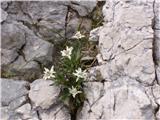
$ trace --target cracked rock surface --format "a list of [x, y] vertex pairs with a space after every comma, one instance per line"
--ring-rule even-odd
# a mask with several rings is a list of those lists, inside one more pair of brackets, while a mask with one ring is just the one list
[[51, 85], [53, 82], [49, 80], [48, 81], [40, 79], [35, 80], [31, 85], [27, 82], [22, 80], [18, 80], [6, 79], [1, 78], [0, 81], [2, 84], [2, 94], [1, 115], [1, 119], [4, 120], [69, 120], [72, 118], [71, 117], [68, 110], [58, 99], [58, 97], [60, 90], [57, 86]]
[[[159, 56], [160, 52], [159, 35], [160, 35], [159, 28], [159, 16], [160, 2], [157, 0], [143, 1], [145, 0], [122, 0], [107, 0], [103, 8], [104, 21], [104, 25], [91, 31], [90, 38], [91, 41], [98, 41], [99, 51], [97, 58], [100, 65], [90, 69], [91, 76], [85, 86], [86, 100], [81, 110], [77, 115], [77, 120], [85, 119], [86, 120], [98, 120], [102, 119], [104, 120], [123, 119], [130, 120], [128, 119], [141, 120], [159, 120], [160, 105], [159, 102], [160, 89], [159, 78]], [[96, 76], [98, 70], [101, 74], [101, 79]], [[94, 34], [92, 33], [97, 32]]]
[[1, 4], [1, 14], [2, 12], [1, 23], [2, 27], [1, 28], [2, 47], [1, 49], [2, 61], [1, 65], [2, 69], [2, 76], [6, 78], [21, 79], [32, 81], [41, 77], [43, 68], [45, 66], [49, 67], [52, 63], [56, 53], [57, 44], [62, 44], [66, 39], [71, 37], [77, 30], [81, 22], [81, 27], [83, 31], [89, 32], [91, 28], [91, 19], [87, 17], [94, 9], [96, 5], [97, 1], [89, 2], [53, 1], [44, 1], [40, 2], [36, 1], [2, 1]]
[[50, 85], [54, 84], [53, 81], [49, 80], [45, 81], [43, 79], [39, 79], [37, 80], [36, 80], [33, 82], [32, 83], [30, 86], [29, 96], [31, 100], [32, 103], [33, 101], [34, 108], [39, 107], [41, 107], [43, 109], [48, 109], [51, 105], [56, 103], [57, 100], [60, 93], [60, 88], [56, 86], [54, 86], [54, 87]]
[[2, 77], [6, 77], [0, 79], [2, 93], [1, 110], [2, 120], [71, 120], [71, 116], [69, 111], [64, 104], [58, 100], [60, 89], [59, 87], [52, 85], [54, 81], [41, 79], [43, 67], [52, 65], [55, 57], [57, 44], [64, 43], [65, 39], [69, 38], [76, 32], [79, 25], [81, 22], [82, 28], [85, 32], [90, 32], [90, 37], [88, 41], [98, 43], [98, 53], [97, 55], [98, 65], [89, 69], [89, 79], [85, 82], [84, 89], [86, 96], [83, 106], [78, 111], [76, 115], [76, 120], [115, 120], [123, 119], [128, 120], [132, 119], [137, 120], [160, 120], [160, 0], [106, 0], [102, 10], [104, 18], [103, 26], [96, 28], [91, 31], [92, 25], [92, 20], [88, 17], [94, 9], [98, 1], [87, 2], [83, 1], [45, 1], [41, 2], [35, 1], [27, 1], [23, 2], [17, 1], [5, 1], [1, 2], [1, 11], [2, 15], [1, 20], [1, 35], [2, 39], [1, 52], [2, 59], [1, 63], [2, 73]]

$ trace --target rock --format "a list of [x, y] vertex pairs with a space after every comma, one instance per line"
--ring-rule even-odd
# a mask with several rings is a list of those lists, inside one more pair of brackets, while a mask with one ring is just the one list
[[2, 118], [0, 119], [5, 120], [20, 120], [20, 116], [16, 113], [15, 114], [15, 109], [16, 109], [21, 106], [28, 101], [27, 94], [28, 96], [28, 91], [29, 83], [25, 81], [21, 80], [21, 81], [16, 80], [8, 79], [1, 78], [0, 80], [2, 88], [1, 87], [2, 93], [1, 95], [3, 96], [1, 99], [1, 112]]
[[2, 8], [1, 11], [1, 18], [0, 22], [1, 22], [5, 21], [8, 15], [7, 12], [5, 12]]
[[26, 119], [39, 120], [36, 112], [37, 111], [33, 111], [31, 110], [31, 106], [28, 102], [27, 104], [25, 104], [17, 109], [16, 108], [16, 113], [20, 114], [22, 119]]
[[[97, 55], [98, 63], [99, 61], [98, 71], [93, 70], [94, 75], [91, 75], [85, 85], [84, 91], [86, 95], [86, 99], [83, 106], [81, 111], [77, 113], [77, 120], [84, 119], [105, 119], [109, 120], [114, 119], [131, 119], [150, 120], [154, 120], [156, 115], [160, 114], [157, 111], [159, 107], [159, 85], [156, 85], [155, 74], [155, 63], [153, 60], [153, 47], [157, 48], [158, 44], [155, 46], [153, 44], [154, 35], [156, 31], [153, 31], [152, 26], [152, 21], [154, 18], [153, 6], [154, 2], [153, 0], [149, 1], [123, 0], [110, 0], [112, 1], [107, 1], [103, 8], [104, 21], [104, 25], [92, 35], [95, 40], [99, 42], [99, 54]], [[97, 78], [95, 75], [99, 70], [102, 78]]]
[[18, 52], [17, 54], [16, 50], [3, 49], [2, 47], [1, 51], [2, 59], [1, 65], [7, 65], [15, 61], [15, 60], [18, 56]]
[[60, 88], [51, 84], [53, 84], [53, 81], [49, 80], [37, 79], [39, 80], [35, 80], [31, 85], [31, 87], [29, 93], [29, 97], [31, 101], [33, 104], [34, 108], [42, 107], [40, 108], [44, 109], [48, 109], [51, 105], [56, 104], [56, 102], [57, 102], [60, 91]]
[[[153, 62], [152, 54], [153, 32], [151, 24], [152, 24], [153, 14], [152, 7], [152, 3], [148, 2], [144, 8], [144, 3], [141, 4], [137, 2], [133, 6], [132, 2], [128, 3], [124, 1], [118, 2], [117, 1], [116, 7], [113, 5], [116, 3], [110, 1], [110, 3], [106, 2], [106, 4], [104, 7], [103, 12], [105, 17], [106, 17], [105, 21], [111, 21], [107, 23], [106, 23], [100, 31], [99, 44], [100, 52], [104, 61], [108, 61], [102, 69], [102, 75], [105, 79], [109, 79], [112, 80], [111, 76], [115, 76], [115, 74], [120, 73], [121, 76], [126, 75], [124, 76], [129, 76], [145, 84], [150, 84], [154, 81], [155, 75], [154, 63]], [[115, 7], [115, 11], [112, 11], [112, 7]], [[111, 12], [114, 12], [114, 16], [112, 16]], [[109, 3], [110, 6], [106, 7]], [[149, 62], [143, 62], [147, 60]], [[124, 6], [128, 6], [129, 7], [124, 7]], [[134, 11], [134, 14], [131, 13]], [[138, 15], [141, 14], [141, 16]], [[144, 26], [149, 26], [147, 27]]]
[[160, 85], [156, 84], [152, 87], [154, 97], [157, 104], [160, 105]]
[[99, 38], [99, 32], [101, 28], [102, 27], [97, 27], [99, 28], [96, 28], [90, 31], [89, 41], [94, 42], [98, 42]]
[[156, 68], [156, 72], [158, 84], [160, 84], [160, 66]]
[[10, 110], [15, 110], [16, 109], [28, 101], [28, 97], [26, 96], [21, 96], [23, 97], [16, 98], [16, 99], [11, 101], [8, 107]]
[[92, 12], [95, 7], [96, 7], [97, 1], [95, 0], [91, 1], [72, 1], [70, 5], [72, 9], [76, 10], [80, 16], [85, 16]]
[[[2, 50], [3, 48], [2, 55], [2, 59], [3, 61], [1, 65], [3, 73], [2, 76], [8, 78], [8, 77], [16, 79], [24, 79], [30, 81], [40, 78], [42, 73], [42, 66], [49, 66], [53, 62], [53, 58], [55, 51], [53, 45], [48, 42], [50, 42], [54, 44], [58, 44], [65, 40], [66, 38], [70, 38], [74, 33], [76, 33], [78, 28], [81, 22], [81, 29], [84, 33], [88, 33], [90, 31], [92, 22], [90, 18], [78, 16], [75, 10], [78, 10], [78, 12], [82, 14], [85, 13], [85, 16], [90, 14], [93, 10], [97, 3], [97, 1], [86, 2], [84, 1], [79, 2], [75, 1], [76, 2], [66, 1], [52, 1], [42, 2], [36, 1], [38, 2], [32, 1], [24, 2], [20, 1], [8, 2], [3, 1], [1, 7], [3, 12], [7, 14], [7, 18], [2, 16], [5, 21], [2, 25]], [[80, 11], [77, 9], [83, 9], [83, 11]], [[75, 8], [74, 11], [71, 6]]]
[[157, 66], [156, 65], [156, 70], [157, 80], [160, 85], [160, 2], [157, 0], [155, 0], [154, 5], [154, 9], [155, 15], [154, 24], [153, 28], [154, 26], [154, 37], [155, 37], [154, 41], [153, 45], [154, 43], [154, 52], [153, 50], [154, 54], [154, 57], [155, 63]]
[[154, 24], [154, 29], [159, 30], [160, 30], [160, 4], [159, 0], [155, 0], [154, 5], [155, 19], [154, 20], [155, 24], [154, 22], [155, 26]]
[[[20, 2], [16, 1], [12, 3], [10, 3], [10, 4], [7, 10], [7, 11], [9, 14], [8, 21], [18, 21], [22, 22], [33, 31], [34, 31], [34, 33], [41, 37], [42, 37], [42, 39], [50, 41], [53, 43], [63, 41], [65, 36], [65, 31], [66, 17], [68, 10], [67, 6], [62, 4], [64, 4], [64, 2], [62, 1], [52, 1], [38, 2], [40, 1], [34, 2], [36, 1]], [[24, 9], [21, 9], [22, 8]]]
[[[52, 56], [54, 51], [53, 46], [53, 45], [43, 40], [37, 36], [29, 29], [25, 26], [19, 23], [15, 22], [12, 23], [9, 23], [3, 24], [4, 26], [2, 29], [2, 54], [2, 58], [3, 62], [1, 63], [3, 74], [4, 72], [3, 77], [7, 77], [8, 75], [9, 74], [15, 74], [13, 75], [17, 77], [17, 79], [23, 79], [32, 80], [40, 77], [42, 71], [41, 70], [41, 65], [43, 65], [48, 66], [53, 60]], [[11, 78], [12, 75], [10, 75]]]
[[8, 108], [6, 107], [1, 107], [1, 119], [4, 120], [8, 120], [9, 118], [8, 112]]
[[45, 110], [39, 111], [40, 116], [41, 120], [52, 120], [50, 119], [55, 120], [71, 120], [71, 117], [68, 110], [61, 104], [57, 104], [59, 105], [56, 105], [51, 108], [47, 110]]
[[159, 120], [160, 118], [160, 111], [159, 109], [156, 115], [156, 119]]
[[77, 12], [71, 11], [68, 13], [68, 19], [66, 32], [67, 32], [66, 36], [67, 38], [71, 38], [78, 30], [79, 27], [81, 31], [82, 32], [87, 33], [91, 30], [91, 26], [92, 22], [90, 19], [86, 18], [79, 18], [76, 13]]
[[2, 106], [8, 106], [13, 100], [18, 99], [21, 97], [26, 96], [28, 92], [27, 86], [29, 86], [29, 83], [24, 81], [13, 81], [15, 80], [1, 78], [0, 80], [1, 82], [2, 90], [1, 88], [2, 92], [2, 96], [3, 96], [1, 100], [2, 100], [1, 103], [2, 101]]
[[29, 30], [27, 30], [26, 37], [27, 42], [24, 47], [23, 52], [25, 56], [26, 61], [32, 61], [34, 60], [39, 62], [45, 65], [46, 65], [52, 62], [52, 56], [53, 52], [54, 48], [53, 50], [53, 45], [48, 42], [45, 41], [36, 36]]
[[1, 35], [2, 39], [2, 48], [4, 49], [13, 50], [17, 50], [21, 49], [24, 44], [25, 46], [26, 41], [25, 40], [25, 31], [24, 33], [22, 29], [20, 29], [20, 24], [10, 24], [6, 23], [8, 24], [3, 24], [2, 27], [2, 31], [1, 29], [2, 33], [2, 37]]
[[148, 120], [148, 119], [152, 120], [154, 119], [154, 115], [153, 113], [154, 109], [150, 100], [145, 92], [145, 90], [140, 84], [135, 81], [128, 78], [121, 78], [115, 82], [109, 83], [105, 82], [104, 84], [100, 83], [88, 82], [85, 91], [86, 91], [87, 101], [85, 101], [81, 112], [77, 115], [77, 120], [84, 119], [131, 119], [135, 119]]

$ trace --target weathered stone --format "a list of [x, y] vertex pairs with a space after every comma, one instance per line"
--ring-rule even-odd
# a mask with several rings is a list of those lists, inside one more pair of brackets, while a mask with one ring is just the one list
[[156, 69], [157, 81], [159, 85], [160, 83], [160, 67], [157, 67]]
[[2, 48], [1, 50], [1, 54], [2, 58], [1, 61], [2, 59], [1, 65], [7, 65], [15, 61], [18, 56], [18, 54], [15, 50], [11, 50], [5, 49]]
[[154, 24], [154, 29], [159, 30], [160, 30], [160, 1], [159, 0], [155, 0], [153, 6], [154, 4], [154, 11], [155, 17], [154, 21], [155, 23], [154, 22], [155, 26]]
[[154, 54], [153, 52], [154, 56], [155, 64], [157, 65], [156, 68], [157, 81], [160, 85], [160, 1], [156, 0], [155, 0], [154, 5], [154, 11], [155, 17], [153, 23], [154, 27], [153, 25], [154, 31], [154, 44], [153, 42], [154, 48], [154, 52], [153, 50]]
[[154, 118], [154, 113], [153, 115], [154, 108], [144, 89], [140, 84], [133, 80], [128, 78], [120, 78], [120, 79], [114, 82], [109, 83], [105, 82], [104, 84], [102, 83], [88, 82], [85, 91], [86, 91], [87, 101], [85, 101], [82, 111], [78, 114], [77, 118], [78, 120], [83, 119], [94, 119], [92, 120], [99, 119], [134, 119], [149, 120], [147, 119], [153, 120]]
[[153, 91], [154, 99], [155, 97], [155, 101], [159, 106], [160, 104], [160, 85], [157, 84], [152, 87]]
[[57, 102], [60, 91], [60, 88], [54, 85], [53, 86], [53, 81], [49, 80], [37, 79], [39, 80], [35, 80], [31, 85], [31, 87], [29, 93], [29, 98], [30, 98], [32, 103], [33, 103], [34, 108], [42, 107], [40, 108], [44, 109], [49, 109], [47, 108], [51, 107], [51, 105], [56, 103]]
[[76, 10], [80, 16], [85, 16], [92, 12], [92, 10], [96, 7], [97, 1], [95, 0], [91, 1], [72, 1], [70, 5], [71, 7], [72, 8]]
[[2, 100], [1, 103], [2, 101], [2, 106], [8, 106], [13, 100], [18, 99], [21, 97], [26, 96], [28, 92], [27, 87], [29, 84], [28, 82], [22, 81], [13, 81], [15, 80], [1, 78], [1, 80], [0, 78], [2, 89], [1, 87], [2, 92], [2, 96], [3, 96], [1, 100]]
[[160, 110], [158, 110], [158, 112], [156, 114], [156, 119], [159, 120], [160, 118]]
[[8, 24], [3, 24], [2, 27], [1, 31], [2, 35], [1, 34], [2, 44], [2, 48], [5, 49], [12, 50], [17, 49], [15, 50], [21, 49], [23, 45], [24, 45], [26, 41], [25, 40], [25, 32], [23, 32], [23, 31], [19, 26], [21, 25], [15, 24], [10, 24], [6, 23]]
[[0, 115], [1, 113], [1, 119], [4, 120], [8, 120], [9, 118], [8, 112], [8, 108], [6, 107], [2, 107], [0, 108], [1, 112]]
[[98, 42], [99, 38], [99, 32], [102, 27], [97, 27], [99, 28], [96, 28], [90, 31], [89, 41], [94, 42]]
[[8, 15], [7, 12], [5, 12], [2, 8], [1, 11], [1, 18], [0, 22], [1, 22], [5, 21]]
[[152, 85], [156, 83], [155, 78], [155, 64], [153, 60], [153, 46], [154, 32], [152, 28], [153, 23], [154, 15], [155, 14], [153, 10], [154, 5], [154, 1], [134, 0], [110, 0], [106, 2], [103, 8], [104, 20], [104, 24], [101, 29], [95, 32], [95, 39], [99, 41], [99, 53], [97, 56], [98, 61], [100, 65], [98, 67], [103, 78], [101, 82], [97, 82], [101, 79], [97, 78], [93, 75], [88, 79], [92, 79], [85, 84], [84, 92], [85, 91], [87, 100], [85, 101], [81, 111], [77, 114], [77, 120], [84, 119], [105, 119], [109, 120], [114, 119], [131, 119], [150, 120], [154, 120], [156, 115], [155, 110], [157, 113], [159, 98], [159, 87]]
[[23, 104], [27, 102], [28, 100], [27, 96], [23, 96], [19, 98], [14, 99], [16, 100], [11, 101], [8, 108], [11, 110], [14, 110], [21, 106]]
[[52, 62], [53, 46], [53, 45], [43, 40], [36, 36], [29, 30], [27, 30], [26, 37], [27, 42], [25, 46], [24, 47], [23, 52], [25, 56], [26, 61], [32, 61], [34, 60], [39, 62], [45, 65], [48, 63], [51, 63]]
[[26, 104], [25, 104], [17, 109], [16, 108], [16, 113], [20, 114], [22, 119], [26, 119], [29, 120], [27, 119], [31, 120], [29, 119], [34, 120], [39, 120], [37, 116], [37, 115], [36, 111], [32, 111], [31, 109], [31, 105], [28, 103]]
[[75, 12], [73, 11], [72, 11], [68, 13], [68, 19], [66, 33], [67, 31], [66, 37], [69, 38], [70, 38], [77, 32], [78, 28], [83, 32], [87, 32], [88, 33], [91, 29], [91, 25], [92, 21], [90, 19], [84, 18], [79, 18]]
[[[102, 75], [103, 75], [105, 79], [109, 79], [112, 80], [111, 76], [115, 77], [115, 74], [120, 73], [121, 76], [129, 76], [145, 84], [151, 84], [154, 80], [155, 76], [155, 72], [153, 60], [152, 55], [153, 32], [151, 24], [152, 24], [153, 14], [153, 2], [147, 2], [146, 6], [144, 7], [145, 2], [144, 4], [141, 0], [141, 4], [137, 2], [133, 1], [134, 4], [131, 2], [128, 3], [124, 1], [120, 1], [116, 3], [111, 1], [107, 1], [103, 11], [106, 18], [105, 21], [109, 21], [111, 22], [105, 24], [101, 30], [100, 32], [99, 43], [100, 52], [104, 61], [108, 61], [104, 66], [102, 69]], [[112, 18], [108, 18], [109, 15]], [[147, 60], [149, 62], [143, 62]], [[141, 16], [138, 15], [141, 14]], [[128, 6], [126, 7], [123, 6]], [[110, 13], [115, 13], [113, 14]]]
[[39, 113], [41, 120], [52, 120], [50, 119], [55, 120], [71, 120], [71, 117], [69, 113], [68, 109], [64, 108], [66, 107], [61, 104], [56, 104], [58, 105], [55, 105], [51, 108], [47, 110], [45, 110], [39, 111]]
[[[17, 77], [17, 79], [23, 79], [32, 80], [39, 77], [41, 74], [41, 65], [49, 65], [52, 61], [53, 60], [52, 56], [54, 51], [53, 46], [53, 45], [43, 40], [37, 36], [29, 29], [20, 23], [15, 22], [13, 23], [2, 24], [5, 26], [2, 29], [2, 47], [2, 58], [3, 62], [1, 63], [2, 69], [2, 71], [6, 74], [13, 73], [15, 77], [16, 75]], [[3, 73], [2, 75], [5, 77], [6, 77]]]

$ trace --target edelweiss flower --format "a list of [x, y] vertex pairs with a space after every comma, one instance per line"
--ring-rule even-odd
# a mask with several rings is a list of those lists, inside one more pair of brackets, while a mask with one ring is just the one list
[[55, 78], [55, 75], [53, 75], [57, 72], [54, 71], [54, 66], [52, 66], [50, 70], [46, 68], [43, 69], [45, 69], [43, 79], [48, 80], [46, 79]]
[[71, 55], [72, 53], [73, 47], [70, 47], [70, 49], [67, 45], [66, 50], [61, 51], [62, 56], [67, 57], [70, 59], [71, 59]]
[[82, 71], [81, 67], [80, 69], [79, 67], [74, 74], [73, 72], [73, 75], [77, 76], [76, 82], [80, 79], [78, 78], [82, 78], [86, 79], [87, 75], [86, 70]]
[[82, 35], [79, 30], [74, 36], [71, 37], [74, 39], [80, 39], [86, 36], [84, 35]]
[[71, 93], [74, 98], [75, 98], [76, 95], [80, 93], [82, 93], [82, 91], [77, 91], [77, 89], [72, 86], [72, 88], [69, 88], [70, 95]]

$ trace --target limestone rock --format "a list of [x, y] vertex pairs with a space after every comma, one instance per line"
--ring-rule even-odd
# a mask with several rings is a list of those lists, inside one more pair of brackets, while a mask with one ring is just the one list
[[39, 115], [40, 113], [41, 120], [71, 120], [71, 117], [68, 110], [61, 104], [56, 104], [58, 105], [55, 105], [51, 108], [47, 110], [45, 110], [39, 111]]
[[20, 119], [20, 116], [16, 113], [15, 112], [16, 109], [21, 106], [28, 101], [27, 94], [28, 96], [28, 91], [29, 83], [25, 81], [21, 80], [22, 81], [1, 78], [0, 80], [1, 84], [2, 95], [1, 102], [1, 112], [2, 118], [0, 119], [5, 120], [12, 120], [16, 119], [16, 120]]
[[26, 119], [39, 120], [37, 116], [37, 115], [36, 111], [32, 111], [31, 109], [31, 105], [28, 103], [26, 104], [25, 104], [17, 109], [16, 108], [16, 113], [20, 114], [22, 119]]
[[157, 84], [152, 87], [153, 91], [153, 93], [155, 100], [158, 105], [160, 105], [160, 85]]
[[79, 27], [82, 32], [87, 32], [87, 33], [91, 30], [91, 26], [92, 22], [90, 19], [86, 18], [81, 18], [77, 16], [76, 12], [72, 11], [71, 10], [68, 14], [68, 19], [66, 33], [67, 31], [66, 37], [69, 38], [71, 38], [77, 31]]
[[[86, 94], [86, 101], [85, 101], [81, 111], [77, 115], [77, 120], [84, 119], [105, 119], [109, 120], [114, 119], [131, 119], [150, 120], [154, 120], [157, 113], [157, 118], [159, 117], [159, 113], [157, 111], [159, 107], [159, 85], [156, 85], [155, 74], [155, 64], [153, 60], [153, 46], [156, 47], [157, 51], [159, 50], [159, 44], [153, 45], [153, 39], [156, 38], [155, 33], [158, 34], [158, 32], [153, 29], [153, 22], [155, 14], [153, 10], [154, 4], [155, 4], [153, 0], [149, 1], [139, 0], [108, 0], [103, 8], [104, 24], [99, 31], [95, 31], [95, 35], [96, 41], [99, 36], [98, 43], [99, 41], [99, 53], [97, 57], [99, 64], [98, 69], [100, 72], [103, 79], [99, 82], [100, 79], [94, 76], [89, 78], [88, 82], [86, 82], [84, 90]], [[158, 4], [155, 5], [158, 6]]]
[[156, 115], [156, 119], [159, 120], [160, 118], [160, 111], [159, 109]]
[[53, 46], [53, 45], [43, 40], [37, 36], [29, 29], [22, 24], [15, 22], [12, 23], [9, 23], [3, 24], [2, 31], [2, 58], [3, 62], [1, 63], [2, 69], [3, 73], [4, 72], [3, 76], [6, 77], [8, 77], [4, 75], [7, 74], [11, 73], [18, 77], [17, 79], [24, 79], [31, 80], [39, 77], [41, 73], [41, 68], [40, 64], [47, 65], [51, 63], [53, 59], [52, 56], [54, 51]]
[[99, 38], [99, 33], [101, 32], [99, 32], [101, 28], [102, 27], [97, 27], [99, 28], [96, 28], [90, 31], [89, 41], [94, 42], [98, 42]]
[[155, 63], [157, 66], [156, 65], [156, 70], [157, 80], [160, 85], [160, 2], [157, 0], [155, 0], [154, 5], [154, 9], [155, 15], [154, 24], [153, 28], [154, 26], [154, 38], [155, 36], [154, 43], [154, 52], [153, 50], [154, 54], [154, 57]]
[[92, 10], [96, 7], [97, 1], [95, 0], [91, 1], [72, 1], [71, 3], [71, 7], [76, 10], [79, 14], [81, 16], [85, 16], [92, 12]]
[[1, 65], [7, 65], [15, 61], [15, 60], [18, 56], [18, 54], [15, 50], [3, 49], [2, 47], [1, 52], [2, 60]]
[[53, 81], [49, 80], [37, 79], [39, 80], [35, 80], [31, 85], [31, 87], [29, 93], [29, 98], [30, 98], [32, 103], [33, 103], [34, 108], [42, 107], [40, 108], [44, 109], [47, 109], [57, 102], [60, 91], [60, 88], [54, 85], [53, 86]]
[[15, 80], [1, 78], [1, 80], [0, 78], [2, 89], [1, 87], [2, 92], [2, 96], [3, 96], [1, 100], [2, 100], [1, 103], [2, 101], [2, 106], [7, 106], [14, 100], [27, 95], [28, 91], [27, 87], [29, 84], [28, 82], [22, 81], [13, 81]]
[[160, 84], [160, 66], [156, 68], [156, 72], [157, 78], [158, 83]]
[[17, 49], [17, 50], [22, 48], [22, 47], [25, 43], [26, 42], [25, 39], [25, 32], [23, 32], [23, 31], [19, 26], [21, 25], [15, 24], [3, 24], [2, 27], [2, 31], [1, 29], [2, 33], [2, 37], [1, 35], [2, 41], [2, 48], [5, 49], [12, 50]]
[[1, 11], [1, 18], [0, 22], [1, 22], [5, 21], [8, 15], [7, 12], [5, 12], [2, 8]]
[[[107, 79], [112, 80], [111, 76], [114, 76], [119, 73], [119, 75], [123, 76], [130, 76], [130, 77], [142, 82], [145, 84], [151, 84], [154, 80], [155, 76], [155, 72], [153, 60], [152, 55], [153, 32], [151, 24], [152, 24], [153, 14], [152, 8], [153, 3], [151, 2], [147, 2], [145, 8], [144, 6], [145, 2], [141, 1], [142, 3], [141, 4], [135, 1], [130, 1], [129, 3], [124, 1], [119, 1], [119, 0], [115, 2], [113, 1], [107, 1], [105, 6], [104, 7], [103, 11], [105, 18], [106, 16], [105, 22], [109, 21], [110, 22], [106, 23], [100, 31], [99, 44], [100, 52], [104, 61], [108, 61], [102, 69], [102, 73], [105, 79]], [[149, 62], [144, 62], [144, 61], [148, 61]], [[138, 15], [141, 14], [141, 16]], [[134, 4], [131, 3], [133, 2]], [[115, 13], [113, 14], [110, 13]]]
[[110, 119], [108, 120], [115, 119], [134, 119], [149, 120], [147, 119], [153, 120], [154, 118], [154, 113], [153, 115], [154, 108], [143, 87], [141, 86], [136, 82], [135, 81], [128, 78], [122, 78], [116, 81], [117, 82], [109, 83], [105, 82], [103, 85], [103, 83], [99, 83], [89, 82], [86, 89], [87, 101], [85, 101], [82, 111], [78, 114], [77, 118], [78, 120], [83, 119]]

